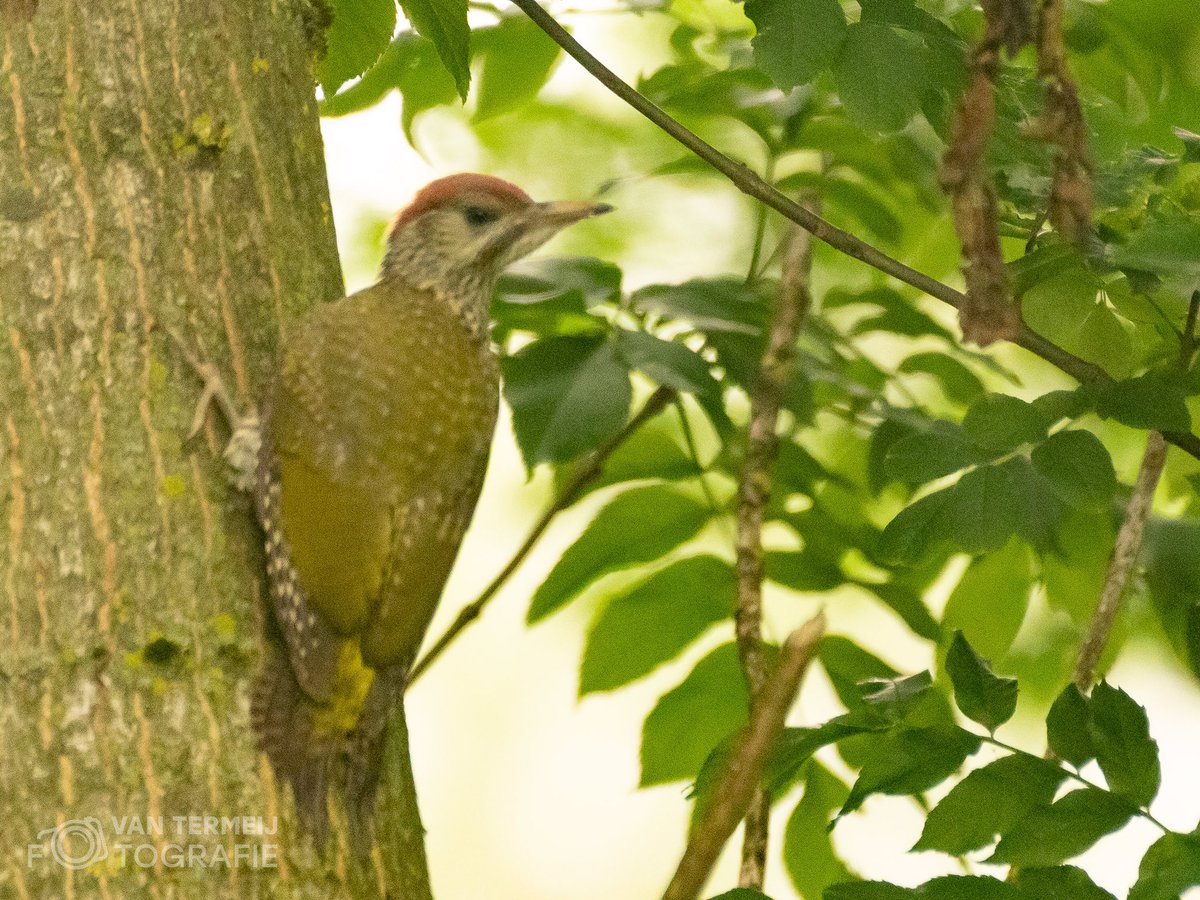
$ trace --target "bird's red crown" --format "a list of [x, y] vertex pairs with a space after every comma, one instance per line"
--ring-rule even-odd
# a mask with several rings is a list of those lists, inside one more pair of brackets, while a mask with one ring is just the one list
[[429, 183], [416, 194], [412, 201], [397, 217], [393, 225], [393, 230], [398, 229], [429, 211], [447, 204], [465, 194], [486, 194], [501, 200], [514, 207], [525, 205], [532, 202], [528, 194], [516, 185], [494, 176], [475, 173], [462, 173], [441, 178]]

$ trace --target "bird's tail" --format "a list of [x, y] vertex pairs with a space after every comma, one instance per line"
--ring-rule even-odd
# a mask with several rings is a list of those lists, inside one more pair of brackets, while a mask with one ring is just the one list
[[264, 658], [252, 693], [251, 720], [261, 750], [266, 754], [277, 777], [291, 785], [300, 822], [313, 835], [317, 848], [324, 847], [328, 834], [328, 792], [337, 757], [342, 757], [343, 802], [351, 844], [362, 855], [369, 853], [373, 837], [372, 820], [382, 768], [389, 716], [403, 690], [403, 672], [399, 667], [375, 673], [367, 690], [361, 675], [351, 679], [366, 696], [359, 694], [360, 710], [347, 734], [349, 711], [334, 704], [314, 702], [299, 685], [284, 648], [272, 641], [264, 641]]
[[271, 641], [264, 641], [263, 660], [253, 690], [251, 704], [251, 721], [261, 750], [266, 754], [277, 777], [291, 785], [300, 821], [312, 834], [318, 848], [324, 847], [328, 833], [328, 812], [327, 797], [330, 769], [337, 745], [317, 725], [318, 708], [302, 690], [291, 668], [285, 649]]
[[372, 821], [383, 764], [389, 721], [402, 695], [404, 682], [403, 669], [399, 666], [378, 672], [367, 694], [359, 720], [347, 739], [345, 750], [344, 804], [352, 843], [359, 852], [369, 852], [372, 840]]

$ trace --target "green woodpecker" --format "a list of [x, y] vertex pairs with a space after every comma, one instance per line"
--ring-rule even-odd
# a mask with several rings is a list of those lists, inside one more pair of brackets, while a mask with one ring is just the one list
[[300, 816], [323, 844], [327, 823], [327, 790], [336, 758], [344, 756], [344, 798], [349, 822], [367, 835], [380, 771], [386, 723], [441, 594], [480, 493], [497, 414], [499, 365], [489, 339], [489, 303], [500, 272], [574, 222], [608, 211], [608, 205], [572, 201], [537, 203], [513, 184], [485, 175], [461, 174], [433, 181], [393, 222], [379, 281], [370, 288], [312, 310], [286, 339], [273, 391], [264, 412], [253, 498], [265, 536], [272, 613], [266, 654], [252, 697], [252, 720], [261, 745], [278, 776], [291, 784]]

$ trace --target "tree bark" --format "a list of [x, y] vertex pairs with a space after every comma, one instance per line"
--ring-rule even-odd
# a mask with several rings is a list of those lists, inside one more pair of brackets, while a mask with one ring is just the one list
[[[241, 403], [252, 403], [272, 369], [278, 334], [310, 304], [342, 294], [313, 88], [312, 63], [322, 29], [320, 0], [110, 0], [0, 1], [0, 632], [0, 895], [22, 898], [377, 896], [392, 870], [407, 872], [392, 897], [427, 897], [428, 887], [403, 726], [394, 731], [392, 799], [388, 828], [407, 834], [403, 867], [379, 852], [364, 872], [349, 859], [342, 841], [321, 860], [291, 828], [286, 799], [254, 749], [247, 716], [247, 686], [256, 663], [262, 577], [261, 542], [246, 499], [228, 485], [220, 459], [225, 426], [212, 422], [192, 446], [183, 442], [200, 386], [164, 333], [167, 325], [199, 345], [227, 373]], [[39, 831], [94, 816], [107, 844], [108, 856], [77, 870], [57, 864]], [[277, 834], [195, 834], [245, 816], [269, 829], [284, 810]], [[77, 832], [65, 849], [86, 857], [88, 837]], [[162, 833], [121, 833], [162, 823]], [[204, 862], [185, 856], [193, 845], [205, 850]], [[177, 817], [218, 816], [215, 823]]]

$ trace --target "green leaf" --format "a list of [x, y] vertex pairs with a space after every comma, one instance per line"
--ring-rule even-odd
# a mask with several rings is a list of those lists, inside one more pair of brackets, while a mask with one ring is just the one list
[[1057, 548], [1061, 523], [1068, 510], [1067, 506], [1054, 490], [1048, 478], [1038, 472], [1024, 456], [1014, 456], [1002, 465], [1010, 474], [1019, 502], [1018, 532], [1034, 549], [1044, 554]]
[[1089, 361], [1101, 365], [1114, 377], [1126, 377], [1134, 367], [1133, 343], [1113, 311], [1099, 298], [1100, 280], [1084, 266], [1078, 265], [1062, 271], [1031, 288], [1022, 300], [1022, 312], [1029, 327], [1042, 336]]
[[529, 623], [537, 622], [567, 603], [598, 578], [616, 570], [655, 560], [696, 535], [707, 520], [710, 512], [704, 505], [668, 486], [657, 485], [627, 490], [614, 499], [598, 513], [581, 536], [566, 551], [535, 592], [526, 618]]
[[695, 397], [719, 432], [725, 433], [733, 428], [725, 410], [722, 387], [712, 374], [709, 363], [700, 355], [682, 343], [664, 340], [644, 332], [621, 330], [617, 332], [619, 350], [630, 368], [641, 372], [656, 383]]
[[524, 14], [504, 16], [495, 27], [476, 30], [472, 36], [477, 53], [483, 58], [478, 85], [478, 97], [474, 117], [477, 122], [510, 112], [533, 100], [547, 81], [560, 53], [560, 47]]
[[318, 67], [317, 76], [326, 97], [332, 97], [343, 83], [364, 73], [377, 61], [388, 47], [396, 27], [396, 11], [395, 0], [331, 0], [330, 6], [333, 18], [326, 34], [326, 53]]
[[871, 678], [861, 681], [857, 686], [864, 704], [873, 711], [880, 713], [895, 722], [904, 721], [915, 710], [922, 707], [925, 700], [931, 696], [936, 696], [932, 690], [933, 683], [931, 675], [927, 670], [907, 677], [876, 679]]
[[1014, 295], [1020, 297], [1033, 287], [1049, 279], [1067, 272], [1082, 270], [1086, 271], [1086, 264], [1075, 247], [1071, 244], [1060, 242], [1044, 243], [1032, 252], [1009, 263], [1007, 267], [1011, 277]]
[[940, 384], [943, 391], [950, 400], [963, 405], [968, 405], [984, 392], [985, 388], [980, 379], [963, 363], [949, 355], [935, 352], [920, 352], [907, 357], [900, 365], [898, 371], [905, 373], [920, 372], [934, 377]]
[[412, 125], [417, 115], [428, 109], [453, 102], [457, 97], [454, 81], [440, 61], [433, 43], [409, 30], [397, 35], [378, 62], [367, 71], [359, 81], [334, 96], [325, 96], [320, 105], [321, 116], [346, 115], [372, 106], [393, 90], [399, 90], [403, 99], [401, 122], [406, 138], [413, 143]]
[[1152, 219], [1146, 226], [1135, 232], [1129, 242], [1116, 248], [1113, 254], [1114, 262], [1119, 266], [1167, 276], [1183, 277], [1190, 283], [1200, 279], [1200, 255], [1196, 252], [1200, 244], [1200, 223], [1190, 217]]
[[1096, 885], [1082, 869], [1072, 866], [1057, 866], [1057, 867], [1021, 869], [1017, 871], [1016, 884], [1023, 896], [1036, 900], [1043, 898], [1071, 898], [1071, 900], [1117, 900], [1112, 894]]
[[621, 272], [617, 267], [591, 258], [575, 257], [561, 257], [527, 263], [502, 275], [498, 281], [491, 309], [494, 322], [494, 338], [501, 346], [512, 331], [527, 331], [542, 337], [556, 335], [594, 335], [608, 330], [607, 319], [589, 312], [589, 307], [611, 300], [620, 294]]
[[1043, 413], [1031, 404], [1018, 398], [1002, 394], [986, 394], [973, 403], [963, 420], [963, 431], [980, 448], [997, 455], [1007, 452], [1027, 443], [1035, 443], [1045, 438], [1047, 429], [1051, 423]]
[[804, 592], [820, 592], [832, 590], [845, 583], [845, 577], [837, 564], [807, 549], [800, 551], [769, 551], [765, 556], [765, 570], [767, 578], [793, 590]]
[[1000, 549], [1016, 531], [1019, 524], [1017, 513], [1019, 500], [1009, 472], [1002, 467], [990, 466], [968, 471], [953, 488], [952, 502], [946, 511], [944, 524], [957, 546], [965, 552], [976, 555]]
[[459, 96], [465, 101], [470, 83], [470, 30], [467, 19], [468, 0], [401, 0], [400, 4], [406, 17], [418, 33], [432, 41], [445, 68], [454, 79]]
[[965, 760], [979, 749], [981, 738], [955, 726], [939, 726], [928, 728], [901, 728], [890, 733], [875, 742], [846, 801], [839, 812], [839, 817], [854, 811], [872, 794], [909, 795], [921, 793], [942, 782], [960, 768]]
[[1028, 754], [1021, 753], [1004, 757], [971, 772], [950, 791], [928, 814], [921, 836], [912, 850], [935, 850], [954, 855], [961, 855], [991, 844], [998, 834], [1004, 834], [1034, 809], [1049, 804], [1067, 774], [1058, 766]]
[[541, 337], [556, 335], [593, 335], [607, 331], [609, 326], [606, 319], [589, 311], [591, 307], [610, 302], [620, 296], [622, 273], [616, 266], [590, 257], [557, 257], [526, 262], [500, 276], [493, 300], [494, 338], [501, 346], [512, 331], [528, 331]]
[[1066, 430], [1053, 435], [1032, 451], [1031, 458], [1034, 467], [1045, 476], [1053, 489], [1069, 503], [1091, 509], [1105, 509], [1111, 502], [1117, 487], [1116, 474], [1108, 451], [1094, 434], [1081, 430]]
[[874, 594], [887, 606], [895, 612], [915, 634], [933, 642], [940, 642], [942, 635], [942, 626], [932, 615], [919, 592], [906, 585], [894, 582], [875, 584], [860, 582], [860, 586]]
[[640, 787], [670, 782], [696, 778], [708, 756], [726, 737], [745, 725], [748, 712], [746, 688], [735, 645], [731, 643], [718, 648], [702, 659], [681, 684], [662, 696], [645, 720], [642, 738]]
[[777, 86], [786, 91], [810, 81], [832, 61], [845, 35], [847, 28], [845, 15], [838, 0], [748, 0], [745, 5], [746, 15], [755, 23], [757, 34], [752, 41], [756, 66], [770, 76]]
[[996, 552], [985, 554], [972, 562], [952, 592], [942, 615], [943, 627], [962, 629], [967, 641], [990, 659], [1003, 659], [1025, 620], [1033, 584], [1033, 563], [1027, 548], [1019, 541], [1013, 540]]
[[[681, 481], [697, 477], [703, 471], [682, 445], [676, 430], [660, 415], [638, 428], [623, 441], [606, 460], [601, 475], [596, 479], [588, 482], [580, 492], [580, 498], [600, 488], [631, 481]], [[556, 487], [560, 490], [589, 462], [582, 460], [571, 465], [558, 467], [555, 472]]]
[[934, 429], [916, 433], [900, 439], [890, 446], [884, 460], [884, 469], [891, 478], [911, 484], [918, 485], [940, 478], [981, 461], [980, 456], [966, 439], [961, 430], [946, 423], [935, 423]]
[[1091, 618], [1105, 581], [1106, 565], [1112, 550], [1115, 536], [1112, 518], [1108, 511], [1090, 511], [1073, 510], [1065, 516], [1059, 526], [1059, 532], [1053, 552], [1046, 554], [1042, 561], [1042, 577], [1050, 605], [1067, 612], [1077, 624], [1083, 625]]
[[498, 298], [512, 304], [539, 304], [565, 293], [577, 294], [588, 308], [621, 299], [622, 273], [620, 268], [611, 262], [587, 256], [556, 256], [525, 260], [501, 276], [497, 288]]
[[1097, 413], [1103, 417], [1114, 419], [1133, 428], [1167, 431], [1188, 431], [1191, 427], [1191, 417], [1186, 405], [1187, 387], [1185, 379], [1173, 373], [1150, 372], [1138, 377], [1093, 388]]
[[916, 890], [906, 888], [886, 882], [870, 881], [860, 881], [833, 885], [824, 892], [822, 900], [915, 900], [920, 896]]
[[1055, 866], [1086, 851], [1102, 837], [1123, 827], [1135, 810], [1127, 802], [1105, 791], [1094, 788], [1085, 788], [1070, 792], [1049, 806], [1035, 809], [1004, 835], [988, 862], [1024, 867]]
[[768, 308], [761, 295], [741, 279], [719, 278], [715, 279], [696, 279], [673, 285], [649, 285], [634, 292], [630, 297], [630, 304], [634, 309], [652, 311], [688, 321], [702, 331], [759, 336], [765, 324]]
[[713, 897], [709, 900], [772, 900], [768, 896], [759, 891], [747, 888], [737, 888]]
[[905, 508], [892, 519], [881, 534], [879, 552], [883, 561], [896, 565], [915, 565], [924, 559], [934, 550], [950, 539], [945, 523], [945, 517], [952, 504], [954, 487], [932, 493]]
[[829, 826], [832, 813], [843, 804], [848, 796], [848, 787], [837, 777], [815, 762], [809, 764], [803, 795], [787, 822], [783, 842], [783, 854], [785, 866], [796, 890], [804, 897], [820, 897], [825, 889], [831, 885], [852, 878], [852, 874], [838, 857], [832, 844]]
[[1094, 757], [1096, 752], [1090, 724], [1091, 712], [1088, 699], [1084, 697], [1074, 684], [1069, 684], [1056, 699], [1049, 710], [1046, 722], [1048, 746], [1055, 756], [1079, 768]]
[[1055, 423], [1063, 419], [1076, 419], [1092, 409], [1091, 400], [1081, 388], [1076, 390], [1061, 390], [1051, 391], [1036, 398], [1033, 403], [1046, 417], [1050, 422]]
[[673, 658], [714, 624], [731, 616], [735, 605], [736, 578], [730, 564], [709, 554], [679, 560], [613, 598], [595, 622], [588, 636], [580, 671], [580, 695], [614, 689], [644, 676], [661, 664]]
[[1139, 867], [1139, 877], [1129, 893], [1128, 900], [1166, 900], [1182, 896], [1188, 888], [1200, 885], [1200, 832], [1186, 834], [1169, 833], [1158, 839], [1146, 852]]
[[1033, 580], [1033, 567], [1029, 552], [1018, 540], [1012, 540], [999, 551], [981, 556], [972, 562], [952, 592], [943, 614], [943, 627], [961, 629], [972, 646], [991, 659], [1001, 659], [1007, 654], [1021, 627], [1027, 612]]
[[593, 449], [617, 434], [626, 422], [632, 397], [632, 390], [627, 369], [619, 359], [613, 344], [597, 336], [561, 336], [533, 342], [501, 362], [505, 397], [513, 412], [513, 425], [526, 465], [531, 469], [540, 462], [562, 462]]
[[1016, 887], [998, 879], [986, 876], [942, 876], [926, 882], [918, 889], [918, 895], [927, 900], [1027, 900]]
[[989, 663], [978, 655], [966, 641], [961, 631], [956, 631], [951, 643], [945, 663], [945, 668], [954, 686], [956, 704], [964, 715], [993, 732], [1012, 717], [1016, 709], [1018, 690], [1016, 679], [999, 677], [994, 674]]
[[925, 41], [910, 31], [881, 24], [859, 22], [849, 27], [833, 71], [841, 100], [852, 120], [871, 129], [887, 132], [901, 130], [918, 113], [929, 82], [930, 57]]
[[[789, 789], [816, 752], [825, 747], [859, 735], [886, 730], [887, 723], [875, 717], [858, 714], [847, 714], [830, 720], [815, 728], [785, 728], [768, 762], [764, 776], [764, 787], [773, 796], [779, 796]], [[845, 792], [838, 802], [839, 807], [845, 798]], [[726, 752], [723, 762], [727, 762], [730, 755]], [[710, 787], [715, 785], [714, 778]]]
[[894, 565], [916, 565], [947, 543], [975, 556], [1002, 548], [1021, 527], [1020, 514], [1022, 499], [1011, 473], [1004, 466], [985, 466], [967, 472], [955, 485], [930, 494], [900, 512], [885, 528], [880, 538], [879, 553], [884, 561]]
[[868, 679], [889, 679], [899, 674], [892, 667], [846, 638], [838, 635], [829, 635], [822, 639], [819, 648], [819, 659], [839, 699], [847, 709], [861, 708], [864, 704], [858, 684]]
[[1111, 791], [1127, 798], [1137, 806], [1148, 806], [1158, 792], [1161, 776], [1157, 744], [1150, 736], [1148, 719], [1144, 709], [1122, 690], [1101, 681], [1093, 690], [1090, 699], [1091, 720], [1089, 727], [1096, 753], [1096, 758]]

